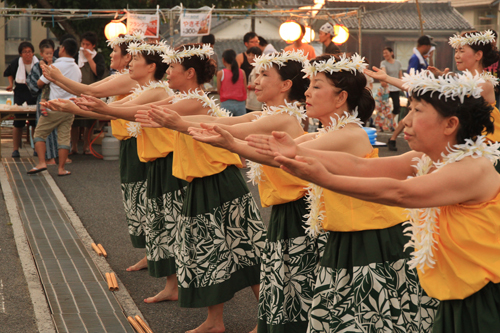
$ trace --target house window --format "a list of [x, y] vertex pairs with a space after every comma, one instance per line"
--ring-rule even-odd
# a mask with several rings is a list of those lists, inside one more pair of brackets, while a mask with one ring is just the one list
[[31, 21], [30, 17], [16, 17], [10, 19], [7, 24], [5, 28], [6, 40], [31, 40]]

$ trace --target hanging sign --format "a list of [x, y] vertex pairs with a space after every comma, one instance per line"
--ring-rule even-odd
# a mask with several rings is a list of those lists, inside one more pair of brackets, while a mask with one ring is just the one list
[[159, 14], [149, 15], [127, 13], [127, 29], [128, 35], [138, 31], [142, 33], [146, 37], [159, 37], [159, 25], [160, 23], [159, 18]]
[[201, 12], [183, 13], [180, 18], [181, 30], [181, 36], [202, 36], [210, 34], [211, 22], [211, 10], [205, 12]]

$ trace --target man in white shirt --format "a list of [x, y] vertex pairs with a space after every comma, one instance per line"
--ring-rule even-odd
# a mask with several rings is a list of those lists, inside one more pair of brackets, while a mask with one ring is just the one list
[[[40, 117], [34, 135], [35, 149], [38, 155], [38, 162], [37, 166], [30, 170], [27, 174], [34, 174], [46, 170], [47, 167], [45, 159], [46, 147], [45, 141], [48, 135], [57, 127], [58, 139], [59, 163], [58, 176], [64, 176], [72, 174], [64, 168], [69, 153], [70, 145], [70, 131], [74, 118], [73, 114], [48, 110], [48, 117]], [[59, 57], [52, 65], [59, 69], [65, 77], [75, 81], [80, 82], [82, 77], [81, 72], [77, 64], [75, 63], [74, 58], [79, 48], [75, 39], [66, 39], [61, 45], [59, 51]], [[58, 99], [69, 99], [76, 96], [51, 83], [46, 77], [42, 76], [37, 83], [38, 87], [41, 88], [46, 84], [50, 84], [50, 91], [49, 100]]]

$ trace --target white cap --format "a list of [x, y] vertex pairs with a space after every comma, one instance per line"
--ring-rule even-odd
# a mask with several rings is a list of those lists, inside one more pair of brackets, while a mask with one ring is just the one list
[[329, 23], [328, 22], [321, 26], [321, 28], [319, 30], [331, 35], [333, 37], [335, 35], [334, 31], [334, 27]]

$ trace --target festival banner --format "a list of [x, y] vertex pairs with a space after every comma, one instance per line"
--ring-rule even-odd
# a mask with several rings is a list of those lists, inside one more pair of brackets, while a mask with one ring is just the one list
[[210, 34], [211, 22], [211, 10], [205, 12], [188, 12], [181, 14], [180, 20], [181, 28], [181, 36], [202, 36]]
[[152, 15], [138, 14], [127, 13], [127, 33], [131, 34], [137, 31], [139, 31], [147, 37], [159, 37], [159, 29], [160, 23], [159, 18], [159, 14]]

